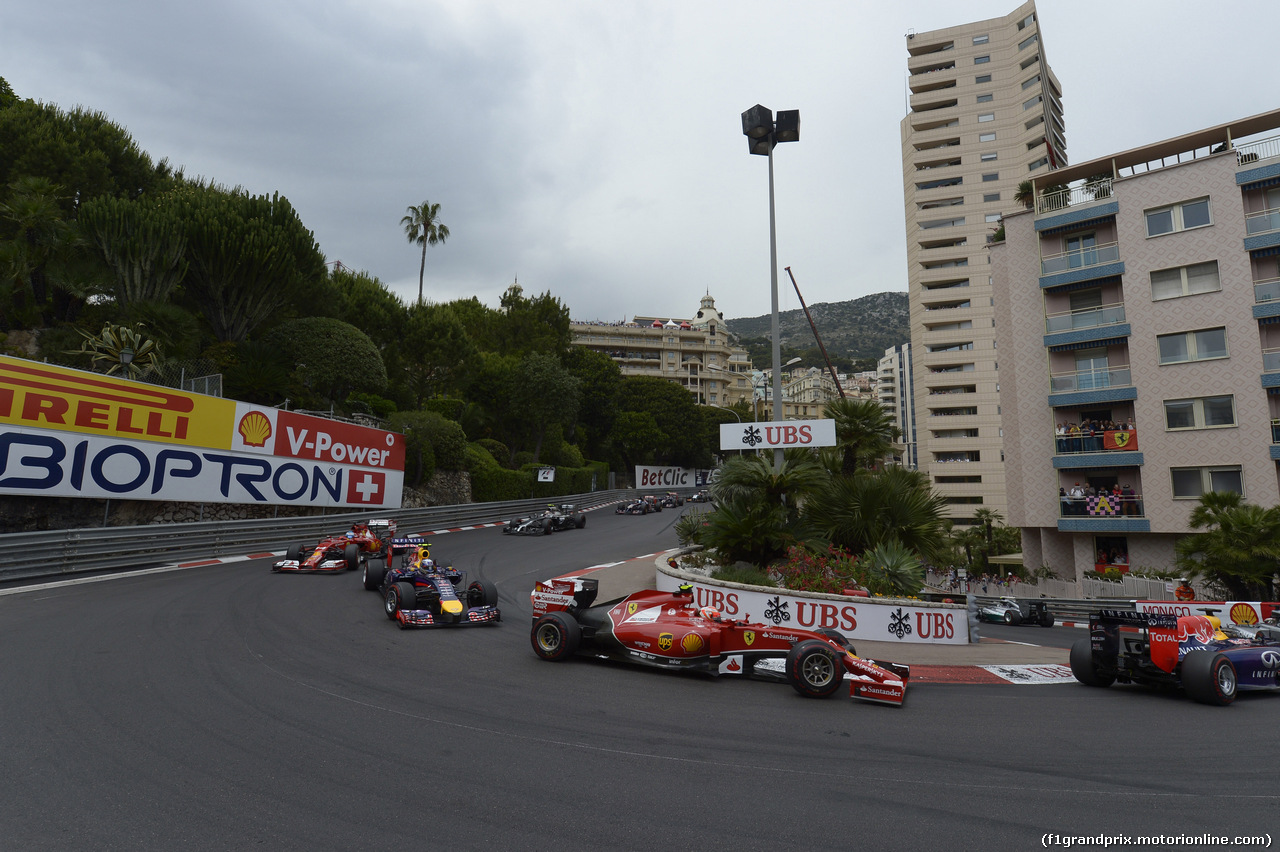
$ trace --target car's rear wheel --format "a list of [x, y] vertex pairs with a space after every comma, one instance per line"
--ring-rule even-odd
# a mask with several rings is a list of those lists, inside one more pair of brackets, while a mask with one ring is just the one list
[[371, 559], [366, 562], [363, 574], [363, 585], [364, 589], [372, 591], [377, 591], [380, 587], [385, 577], [387, 567], [385, 561], [381, 559]]
[[584, 528], [586, 523], [586, 519], [585, 515], [579, 515], [575, 523], [576, 528], [580, 529]]
[[1078, 640], [1072, 645], [1069, 658], [1071, 669], [1074, 677], [1081, 683], [1087, 686], [1106, 688], [1114, 682], [1114, 675], [1104, 675], [1098, 671], [1093, 659], [1091, 640], [1086, 638]]
[[1237, 690], [1237, 674], [1231, 660], [1223, 654], [1206, 650], [1190, 651], [1183, 658], [1181, 665], [1181, 677], [1183, 686], [1188, 695], [1197, 702], [1220, 706], [1230, 705], [1235, 699]]
[[384, 600], [384, 608], [388, 619], [395, 619], [397, 612], [403, 609], [407, 610], [415, 608], [416, 602], [416, 592], [413, 584], [403, 581], [394, 583], [387, 591]]
[[1003, 615], [1003, 622], [1010, 625], [1014, 624], [1014, 615], [1012, 611], [1006, 609]]
[[1054, 626], [1055, 622], [1054, 616], [1047, 609], [1039, 615], [1039, 625], [1046, 628], [1050, 628]]
[[821, 698], [829, 697], [838, 690], [843, 680], [843, 665], [834, 651], [825, 643], [815, 640], [807, 640], [796, 645], [789, 651], [785, 664], [785, 674], [788, 681], [798, 693], [806, 697]]
[[1015, 626], [1022, 624], [1022, 615], [1020, 611], [1011, 609], [1006, 612], [1010, 619], [1010, 623]]
[[346, 564], [346, 570], [353, 571], [359, 567], [360, 561], [360, 549], [358, 545], [353, 543], [348, 543], [344, 549], [344, 560]]
[[531, 633], [531, 643], [535, 652], [541, 659], [549, 661], [561, 661], [573, 655], [579, 646], [581, 638], [581, 629], [574, 616], [563, 612], [550, 612], [535, 621]]

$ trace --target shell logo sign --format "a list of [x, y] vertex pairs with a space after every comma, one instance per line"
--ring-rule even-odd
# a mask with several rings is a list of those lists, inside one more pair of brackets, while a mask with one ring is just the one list
[[1238, 602], [1231, 607], [1229, 612], [1232, 623], [1244, 625], [1253, 625], [1259, 623], [1258, 615], [1255, 609], [1249, 603]]
[[252, 411], [242, 417], [237, 430], [246, 445], [254, 447], [264, 447], [272, 432], [270, 421], [259, 411]]
[[696, 633], [690, 633], [681, 639], [681, 648], [688, 654], [695, 654], [702, 650], [704, 646], [704, 641], [701, 635]]

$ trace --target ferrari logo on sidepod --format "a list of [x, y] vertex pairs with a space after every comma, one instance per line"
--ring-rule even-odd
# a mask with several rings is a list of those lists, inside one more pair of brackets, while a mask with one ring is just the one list
[[634, 615], [638, 608], [638, 603], [634, 602], [629, 602], [627, 608], [627, 615]]
[[658, 638], [658, 645], [660, 649], [666, 651], [671, 649], [673, 642], [673, 634], [669, 633], [661, 633]]
[[744, 641], [747, 646], [754, 644], [755, 635], [754, 631], [744, 631], [742, 635]]

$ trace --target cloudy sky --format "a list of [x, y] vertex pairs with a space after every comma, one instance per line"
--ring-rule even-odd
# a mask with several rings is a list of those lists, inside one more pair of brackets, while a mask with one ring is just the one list
[[[406, 300], [416, 299], [420, 256], [398, 224], [410, 204], [436, 202], [452, 236], [428, 251], [424, 291], [431, 301], [477, 296], [491, 306], [514, 279], [531, 295], [549, 291], [568, 305], [574, 319], [619, 320], [636, 314], [690, 316], [708, 290], [730, 319], [770, 311], [767, 160], [748, 154], [739, 115], [753, 104], [802, 111], [801, 140], [775, 152], [779, 265], [791, 267], [809, 305], [906, 288], [899, 124], [906, 112], [905, 35], [1008, 14], [1016, 0], [922, 0], [764, 3], [751, 0], [219, 0], [201, 4], [128, 0], [0, 0], [0, 72], [21, 98], [103, 111], [155, 158], [226, 185], [289, 197], [329, 260], [375, 275]], [[1277, 107], [1273, 52], [1248, 34], [1278, 30], [1280, 4], [1228, 7], [1183, 0], [1040, 0], [1045, 55], [1063, 85], [1069, 156], [1076, 162]], [[799, 307], [786, 275], [781, 272], [780, 308]]]

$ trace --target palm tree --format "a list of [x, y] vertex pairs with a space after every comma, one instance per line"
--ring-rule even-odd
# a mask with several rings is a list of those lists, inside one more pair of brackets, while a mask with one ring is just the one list
[[421, 205], [408, 207], [406, 215], [401, 219], [409, 243], [422, 246], [418, 303], [423, 302], [423, 281], [425, 269], [425, 259], [427, 246], [445, 242], [450, 235], [448, 227], [438, 221], [440, 205], [424, 200]]
[[946, 508], [943, 498], [933, 493], [925, 474], [892, 465], [881, 472], [860, 471], [851, 476], [834, 476], [826, 489], [816, 494], [805, 504], [804, 515], [822, 536], [849, 553], [859, 554], [895, 540], [927, 560], [936, 564], [947, 550]]
[[1013, 198], [1016, 203], [1020, 203], [1029, 209], [1031, 208], [1034, 200], [1034, 190], [1032, 181], [1028, 180], [1023, 180], [1018, 186]]
[[1176, 562], [1188, 575], [1199, 574], [1223, 588], [1232, 599], [1269, 599], [1280, 567], [1280, 507], [1265, 508], [1244, 502], [1238, 493], [1210, 492], [1203, 495], [1189, 518], [1190, 527], [1207, 531], [1181, 539], [1175, 544]]
[[889, 453], [899, 435], [899, 430], [884, 407], [874, 400], [864, 399], [837, 399], [827, 403], [825, 409], [826, 416], [835, 421], [838, 448], [842, 454], [841, 472], [847, 475], [854, 473], [860, 468], [871, 468]]

